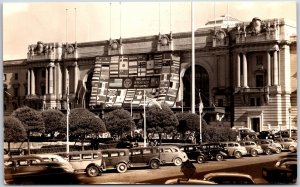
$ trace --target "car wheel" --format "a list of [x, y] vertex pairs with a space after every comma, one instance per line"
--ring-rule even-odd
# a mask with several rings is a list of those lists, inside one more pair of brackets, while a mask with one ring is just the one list
[[276, 153], [278, 154], [282, 152], [282, 149], [279, 147], [277, 147]]
[[89, 166], [86, 170], [86, 172], [89, 177], [93, 177], [98, 176], [100, 172], [98, 168], [99, 167], [93, 166]]
[[234, 153], [235, 158], [239, 159], [239, 158], [243, 157], [242, 156], [241, 152], [237, 151]]
[[124, 163], [119, 163], [117, 166], [117, 170], [119, 173], [123, 173], [127, 171], [127, 165]]
[[216, 154], [215, 158], [216, 158], [217, 161], [222, 161], [223, 159], [223, 155], [221, 154]]
[[271, 149], [267, 148], [265, 151], [265, 154], [268, 155], [272, 154], [272, 153]]
[[174, 159], [174, 165], [176, 166], [180, 166], [182, 163], [182, 159], [177, 157], [177, 158]]
[[160, 164], [158, 160], [152, 160], [150, 163], [150, 168], [153, 169], [158, 169], [160, 166]]
[[257, 150], [252, 149], [251, 152], [251, 156], [254, 157], [258, 156], [258, 154]]
[[203, 163], [205, 161], [204, 156], [198, 156], [197, 159], [197, 163]]

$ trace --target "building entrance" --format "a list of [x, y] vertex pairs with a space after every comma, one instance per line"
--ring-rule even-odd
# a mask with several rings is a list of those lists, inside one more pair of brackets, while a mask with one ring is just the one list
[[[199, 88], [201, 92], [201, 98], [204, 105], [206, 107], [210, 105], [209, 102], [209, 76], [207, 72], [202, 66], [196, 65], [195, 68], [195, 102], [197, 106], [199, 103]], [[184, 76], [183, 79], [183, 83], [184, 107], [191, 107], [191, 103], [192, 97], [191, 93], [192, 91], [192, 70], [190, 66], [186, 71]]]
[[256, 132], [260, 132], [260, 118], [251, 118], [251, 129], [252, 129]]

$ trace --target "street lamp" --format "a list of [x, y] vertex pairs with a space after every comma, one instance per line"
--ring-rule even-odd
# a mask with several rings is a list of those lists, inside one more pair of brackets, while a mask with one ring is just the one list
[[67, 130], [66, 137], [67, 135], [66, 140], [67, 138], [66, 152], [69, 153], [69, 115], [70, 111], [69, 106], [69, 91], [67, 87], [67, 93], [66, 97], [68, 98], [66, 98], [67, 104], [67, 120], [66, 118], [67, 124]]
[[289, 136], [291, 139], [291, 109], [289, 106], [288, 110], [289, 114]]
[[[131, 105], [131, 111], [130, 109], [131, 113], [131, 117], [133, 118], [132, 105], [133, 99], [131, 99], [131, 103], [130, 107]], [[133, 137], [133, 136], [132, 123], [131, 126], [131, 137]]]

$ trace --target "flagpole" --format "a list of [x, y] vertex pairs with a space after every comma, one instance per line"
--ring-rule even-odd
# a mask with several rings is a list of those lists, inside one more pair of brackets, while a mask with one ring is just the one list
[[144, 147], [146, 147], [146, 107], [145, 109], [146, 106], [145, 105], [146, 101], [145, 96], [145, 89], [144, 91]]
[[199, 106], [199, 139], [200, 137], [199, 142], [201, 145], [202, 141], [202, 109], [203, 111], [202, 107], [202, 103], [201, 105], [202, 102], [201, 97], [201, 93], [199, 88], [199, 101], [200, 99]]
[[194, 10], [193, 1], [191, 1], [191, 23], [192, 39], [192, 100], [191, 109], [193, 114], [195, 114], [195, 41], [194, 24]]
[[66, 137], [67, 135], [66, 140], [67, 138], [66, 152], [69, 153], [69, 95], [68, 97], [69, 93], [68, 86], [67, 88], [67, 93], [66, 98], [67, 96], [66, 100], [67, 98], [67, 130]]

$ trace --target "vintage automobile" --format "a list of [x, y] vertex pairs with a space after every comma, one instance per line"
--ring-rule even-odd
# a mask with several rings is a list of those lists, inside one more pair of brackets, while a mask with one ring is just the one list
[[168, 163], [174, 163], [175, 166], [179, 166], [184, 162], [188, 160], [187, 154], [179, 149], [177, 146], [157, 146], [159, 150], [160, 155], [159, 153], [161, 163], [165, 164]]
[[247, 138], [247, 137], [251, 139], [256, 139], [259, 134], [259, 133], [252, 130], [253, 129], [245, 128], [240, 128], [239, 127], [238, 132], [240, 136], [241, 140], [246, 140]]
[[253, 141], [242, 141], [244, 142], [240, 142], [239, 141], [240, 145], [245, 147], [249, 155], [253, 156], [254, 157], [258, 156], [258, 154], [262, 154], [264, 152], [260, 145], [258, 145]]
[[160, 155], [158, 147], [134, 147], [136, 148], [132, 148], [128, 151], [130, 151], [129, 156], [130, 154], [130, 163], [132, 167], [135, 167], [148, 166], [153, 169], [157, 169], [159, 168], [161, 163], [160, 159]]
[[220, 161], [224, 159], [224, 157], [228, 157], [228, 151], [222, 144], [218, 143], [203, 143], [198, 147], [201, 151], [203, 153], [208, 156], [206, 158], [210, 160], [215, 160]]
[[265, 154], [268, 155], [272, 154], [273, 153], [280, 153], [281, 151], [280, 147], [277, 146], [279, 145], [274, 144], [272, 140], [266, 139], [258, 139], [254, 141], [258, 144], [256, 145], [260, 145], [264, 151]]
[[70, 165], [66, 164], [60, 162], [46, 161], [41, 157], [37, 155], [24, 155], [22, 156], [17, 156], [11, 157], [8, 161], [4, 163], [4, 168], [5, 182], [8, 184], [20, 184], [24, 185], [35, 184], [79, 184], [79, 181], [74, 173], [74, 169]]
[[218, 184], [255, 184], [254, 180], [253, 179], [250, 175], [241, 173], [233, 172], [215, 172], [213, 173], [205, 174], [203, 180], [210, 181], [214, 182]]
[[144, 166], [146, 165], [153, 169], [157, 169], [159, 168], [161, 164], [174, 163], [174, 165], [178, 166], [180, 165], [188, 159], [187, 155], [178, 148], [180, 147], [174, 146], [156, 146], [152, 147], [143, 147], [131, 148], [130, 151], [130, 162], [133, 167], [140, 166]]
[[290, 150], [290, 151], [294, 149], [296, 146], [297, 148], [297, 141], [296, 143], [293, 139], [289, 138], [277, 138], [279, 139], [275, 139], [274, 142], [279, 143], [281, 146], [283, 150]]
[[205, 154], [199, 149], [197, 144], [191, 144], [189, 145], [181, 145], [179, 146], [180, 150], [181, 150], [187, 154], [189, 160], [193, 160], [197, 162], [198, 163], [202, 163], [207, 160], [208, 160], [208, 155]]
[[247, 155], [247, 151], [245, 147], [241, 146], [238, 142], [221, 142], [222, 145], [226, 148], [227, 148], [229, 157], [230, 156], [233, 156], [238, 159], [241, 158], [242, 158], [243, 155]]
[[297, 158], [285, 158], [278, 160], [278, 162], [274, 165], [276, 166], [266, 167], [262, 168], [262, 177], [271, 184], [293, 184], [297, 182]]
[[129, 150], [127, 149], [103, 149], [102, 152], [103, 161], [105, 162], [106, 169], [116, 169], [119, 173], [123, 173], [126, 172], [130, 165]]
[[76, 172], [85, 172], [88, 176], [93, 177], [100, 175], [105, 169], [106, 168], [103, 161], [102, 154], [100, 150], [91, 150], [87, 151], [77, 151], [66, 153], [55, 153], [57, 154], [68, 160]]

